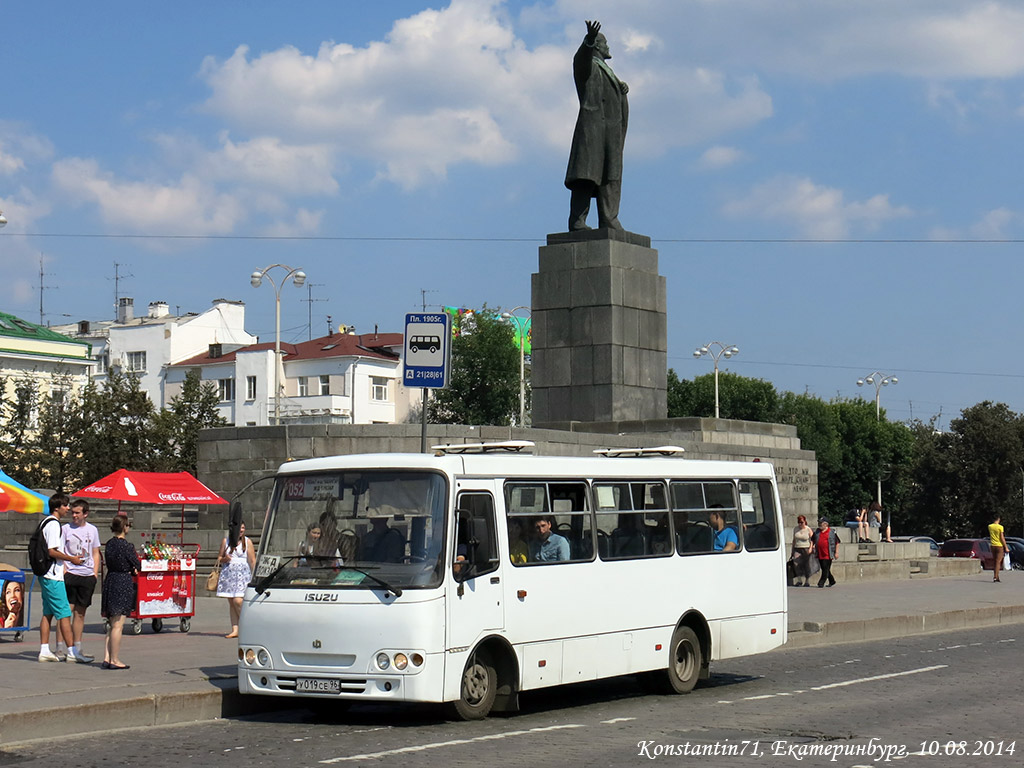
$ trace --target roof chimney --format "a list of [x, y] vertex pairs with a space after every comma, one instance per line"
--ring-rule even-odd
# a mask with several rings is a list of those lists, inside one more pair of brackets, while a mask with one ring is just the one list
[[148, 311], [148, 318], [157, 319], [169, 315], [169, 306], [166, 302], [160, 301], [149, 302]]
[[126, 324], [131, 322], [134, 318], [134, 299], [129, 297], [122, 297], [118, 299], [117, 316], [117, 322], [121, 324]]

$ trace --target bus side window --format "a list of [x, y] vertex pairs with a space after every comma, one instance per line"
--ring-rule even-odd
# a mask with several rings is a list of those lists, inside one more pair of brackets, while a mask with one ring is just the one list
[[493, 496], [486, 492], [465, 492], [458, 495], [457, 504], [455, 543], [455, 551], [453, 557], [453, 573], [459, 574], [464, 567], [469, 567], [468, 578], [474, 578], [494, 571], [498, 568], [497, 545]]
[[779, 542], [779, 533], [777, 529], [773, 489], [771, 483], [765, 480], [753, 481], [741, 481], [739, 486], [745, 546], [749, 550], [760, 551], [777, 549]]

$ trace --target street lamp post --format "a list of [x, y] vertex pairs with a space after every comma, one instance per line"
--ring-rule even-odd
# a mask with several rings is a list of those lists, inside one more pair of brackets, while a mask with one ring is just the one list
[[[505, 320], [510, 322], [514, 319], [515, 323], [520, 335], [520, 412], [519, 427], [525, 426], [525, 322], [532, 318], [532, 313], [529, 307], [521, 306], [516, 306], [507, 312], [503, 312], [501, 316]], [[515, 313], [521, 310], [526, 313], [526, 317], [519, 317]]]
[[[270, 281], [275, 291], [275, 354], [274, 377], [274, 424], [280, 424], [281, 351], [280, 308], [280, 289], [290, 277], [295, 287], [300, 287], [305, 283], [306, 277], [305, 273], [299, 269], [281, 264], [273, 264], [263, 269], [253, 272], [250, 279], [251, 285], [257, 289], [265, 278]], [[284, 269], [286, 273], [279, 286], [268, 272], [276, 268]]]
[[[894, 385], [898, 384], [898, 378], [893, 375], [888, 375], [878, 371], [874, 371], [863, 378], [857, 380], [857, 386], [861, 387], [867, 384], [875, 386], [876, 390], [875, 405], [876, 403], [876, 421], [880, 421], [880, 393], [883, 386]], [[882, 488], [881, 469], [877, 482], [877, 496], [876, 501], [880, 506], [882, 499]]]
[[4, 215], [2, 211], [0, 211], [0, 228], [2, 228], [7, 224], [7, 220]]
[[[709, 356], [713, 359], [714, 365], [715, 416], [716, 419], [720, 417], [719, 398], [719, 358], [724, 356], [727, 360], [739, 353], [739, 349], [734, 345], [726, 345], [714, 340], [697, 349], [693, 352], [693, 356], [698, 359], [704, 356]], [[717, 346], [717, 352], [710, 349]]]

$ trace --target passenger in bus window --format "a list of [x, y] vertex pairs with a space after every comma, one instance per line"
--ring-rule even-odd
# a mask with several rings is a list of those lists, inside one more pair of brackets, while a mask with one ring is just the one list
[[511, 518], [508, 524], [509, 548], [511, 562], [515, 565], [526, 563], [528, 558], [528, 547], [524, 535], [522, 523], [518, 518]]
[[315, 522], [308, 525], [307, 529], [305, 539], [300, 545], [299, 550], [299, 555], [304, 556], [313, 555], [317, 550], [321, 535], [321, 530], [319, 524]]
[[535, 519], [534, 526], [534, 537], [529, 544], [529, 561], [534, 562], [547, 562], [566, 561], [570, 559], [570, 550], [568, 542], [563, 536], [553, 532], [553, 518], [549, 516], [542, 516]]
[[739, 543], [736, 531], [726, 525], [723, 509], [711, 509], [709, 515], [709, 521], [714, 532], [714, 552], [722, 551], [726, 552], [738, 549]]

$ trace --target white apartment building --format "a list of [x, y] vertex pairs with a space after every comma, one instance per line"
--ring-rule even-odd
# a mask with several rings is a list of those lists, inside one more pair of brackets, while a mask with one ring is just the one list
[[189, 370], [198, 370], [202, 380], [214, 383], [220, 396], [220, 412], [227, 422], [236, 426], [263, 426], [278, 423], [334, 423], [349, 424], [402, 423], [409, 416], [411, 391], [403, 386], [401, 375], [403, 335], [399, 333], [344, 334], [336, 333], [306, 342], [281, 344], [282, 364], [278, 379], [282, 396], [276, 404], [274, 397], [274, 342], [262, 343], [232, 350], [214, 344], [204, 353], [168, 366], [164, 396], [168, 402], [180, 389]]
[[157, 408], [166, 407], [175, 393], [166, 391], [165, 382], [168, 366], [197, 355], [216, 344], [226, 351], [253, 344], [259, 339], [244, 330], [245, 307], [243, 302], [220, 299], [213, 300], [211, 308], [203, 312], [172, 315], [166, 302], [150, 302], [146, 316], [135, 317], [133, 298], [122, 297], [118, 303], [117, 319], [113, 321], [81, 321], [75, 324], [52, 327], [54, 331], [91, 344], [97, 364], [92, 377], [98, 382], [106, 381], [108, 368], [114, 367], [138, 377], [140, 386]]

